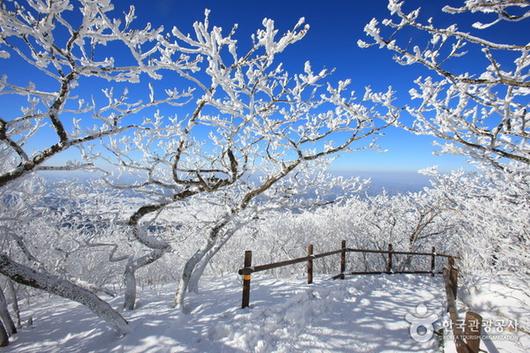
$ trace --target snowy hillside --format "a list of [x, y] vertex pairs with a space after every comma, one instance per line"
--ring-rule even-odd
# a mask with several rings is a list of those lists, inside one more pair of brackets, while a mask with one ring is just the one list
[[[24, 312], [22, 316], [33, 315], [34, 327], [22, 329], [11, 346], [0, 351], [24, 353], [102, 352], [257, 352], [381, 352], [385, 353], [438, 352], [446, 352], [452, 352], [449, 333], [423, 336], [429, 339], [424, 342], [422, 336], [414, 340], [411, 334], [411, 318], [434, 317], [427, 324], [437, 331], [444, 327], [445, 296], [441, 277], [414, 275], [351, 276], [345, 280], [330, 281], [328, 277], [317, 278], [312, 286], [305, 284], [303, 279], [281, 280], [259, 275], [252, 285], [250, 309], [240, 309], [241, 284], [237, 276], [205, 279], [205, 289], [190, 301], [187, 315], [169, 307], [174, 289], [173, 285], [147, 290], [142, 294], [146, 304], [140, 303], [138, 310], [124, 313], [134, 332], [122, 338], [100, 323], [94, 315], [80, 305], [57, 298], [40, 298]], [[485, 283], [463, 301], [475, 303], [474, 310], [481, 309], [487, 314], [491, 307], [490, 298], [503, 305], [505, 317], [517, 318], [523, 327], [528, 321], [529, 310], [520, 307], [530, 304], [530, 298], [500, 285], [487, 285], [488, 290], [497, 290], [479, 296], [479, 288], [487, 288]], [[530, 340], [526, 333], [506, 332], [512, 337], [508, 340], [486, 341], [482, 348], [491, 353], [523, 353], [528, 351]], [[115, 307], [119, 307], [121, 298], [109, 300]], [[496, 319], [496, 312], [484, 317]], [[421, 304], [425, 305], [425, 313], [421, 312]]]
[[[33, 315], [34, 327], [22, 329], [7, 351], [21, 353], [68, 352], [268, 352], [438, 352], [436, 339], [422, 344], [411, 339], [409, 331], [410, 326], [404, 315], [415, 312], [417, 304], [424, 303], [430, 313], [441, 314], [444, 309], [441, 279], [427, 276], [396, 275], [392, 276], [364, 276], [341, 281], [330, 281], [325, 278], [317, 279], [313, 285], [304, 284], [304, 279], [293, 280], [261, 279], [254, 281], [251, 293], [251, 309], [240, 309], [240, 283], [238, 278], [205, 279], [205, 290], [191, 300], [189, 314], [183, 314], [168, 307], [174, 291], [174, 286], [166, 286], [156, 290], [147, 290], [143, 297], [146, 303], [133, 312], [124, 314], [132, 327], [132, 333], [121, 338], [80, 305], [57, 298], [42, 298], [29, 309]], [[121, 299], [111, 300], [115, 307], [119, 307]]]

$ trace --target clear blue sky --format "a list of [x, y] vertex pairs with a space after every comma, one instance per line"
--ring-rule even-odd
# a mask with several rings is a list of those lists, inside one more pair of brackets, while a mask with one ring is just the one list
[[[139, 0], [131, 2], [136, 6], [137, 24], [150, 22], [154, 25], [163, 25], [168, 30], [175, 25], [184, 33], [191, 32], [192, 23], [203, 18], [204, 8], [212, 9], [210, 22], [227, 30], [235, 23], [239, 23], [238, 38], [244, 42], [261, 24], [262, 19], [266, 17], [274, 19], [281, 30], [290, 29], [301, 16], [312, 26], [305, 39], [289, 48], [282, 57], [288, 68], [300, 70], [308, 59], [316, 71], [323, 67], [336, 68], [335, 79], [351, 78], [355, 89], [361, 97], [367, 84], [378, 90], [384, 90], [389, 84], [400, 92], [401, 98], [406, 98], [408, 90], [417, 76], [425, 73], [420, 66], [403, 67], [393, 62], [390, 52], [375, 48], [361, 49], [356, 46], [357, 39], [364, 38], [363, 27], [373, 17], [381, 19], [388, 15], [385, 0], [360, 1], [333, 0], [321, 1], [288, 1], [284, 0], [254, 1], [235, 0], [213, 1], [196, 1]], [[445, 170], [466, 166], [466, 160], [457, 156], [433, 156], [432, 138], [416, 136], [392, 127], [379, 140], [379, 145], [388, 152], [358, 152], [341, 156], [333, 165], [333, 169], [343, 171], [361, 170], [366, 171], [412, 171], [436, 164]], [[463, 30], [470, 30], [471, 18], [461, 15], [457, 17], [445, 15], [440, 12], [442, 1], [409, 1], [410, 8], [421, 5], [426, 15], [435, 17], [435, 24], [446, 25], [458, 20]], [[508, 37], [512, 40], [527, 42], [525, 31], [510, 33], [510, 28], [502, 25], [483, 32], [489, 39], [499, 39]], [[21, 64], [10, 61], [0, 71], [23, 81], [30, 79]], [[118, 14], [126, 11], [130, 2], [124, 1], [115, 1]], [[16, 104], [0, 96], [0, 104], [8, 110], [15, 109]]]

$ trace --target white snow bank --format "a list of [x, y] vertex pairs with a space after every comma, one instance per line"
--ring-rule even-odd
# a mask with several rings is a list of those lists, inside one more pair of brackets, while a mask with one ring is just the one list
[[[189, 303], [192, 313], [185, 315], [169, 307], [175, 287], [167, 286], [157, 290], [147, 290], [141, 293], [142, 300], [137, 311], [124, 313], [132, 328], [132, 333], [120, 339], [88, 311], [78, 304], [55, 298], [34, 306], [22, 313], [25, 318], [32, 314], [35, 327], [22, 329], [8, 348], [1, 351], [33, 353], [50, 352], [297, 352], [384, 352], [388, 353], [435, 352], [439, 351], [437, 338], [433, 338], [423, 343], [412, 340], [410, 333], [410, 324], [404, 316], [415, 312], [418, 304], [425, 304], [427, 313], [439, 316], [444, 312], [444, 291], [440, 277], [404, 275], [360, 276], [334, 281], [318, 277], [313, 285], [304, 284], [304, 279], [292, 280], [278, 280], [255, 274], [252, 283], [250, 308], [240, 310], [241, 284], [238, 277], [204, 280], [205, 287], [199, 295], [193, 296]], [[121, 299], [111, 299], [112, 306], [119, 307]]]
[[530, 284], [527, 277], [506, 273], [478, 280], [475, 285], [460, 291], [462, 312], [461, 317], [465, 311], [473, 311], [483, 316], [483, 332], [484, 338], [481, 342], [481, 347], [485, 352], [494, 353], [502, 352], [511, 353], [525, 353], [530, 352]]

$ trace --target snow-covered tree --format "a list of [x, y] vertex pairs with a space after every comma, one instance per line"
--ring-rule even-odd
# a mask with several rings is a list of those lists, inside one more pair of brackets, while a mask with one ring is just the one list
[[[99, 84], [104, 81], [117, 85], [124, 82], [131, 85], [139, 82], [141, 78], [160, 79], [159, 71], [168, 65], [159, 54], [159, 41], [163, 28], [154, 28], [149, 24], [140, 29], [133, 22], [136, 15], [132, 6], [122, 19], [112, 17], [113, 6], [110, 1], [29, 1], [25, 2], [3, 1], [0, 5], [0, 58], [4, 65], [12, 65], [16, 61], [24, 63], [28, 75], [36, 82], [23, 82], [12, 80], [5, 73], [0, 80], [0, 95], [11, 98], [13, 102], [27, 101], [21, 107], [19, 112], [11, 113], [3, 112], [0, 118], [0, 155], [1, 159], [0, 188], [14, 188], [21, 177], [38, 170], [71, 170], [89, 166], [78, 161], [59, 165], [48, 164], [51, 158], [68, 149], [134, 128], [139, 124], [127, 118], [148, 108], [162, 104], [178, 105], [187, 99], [189, 93], [168, 88], [164, 97], [156, 99], [151, 88], [150, 99], [140, 100], [130, 98], [126, 88], [120, 93], [116, 93], [113, 87], [105, 88], [101, 97], [92, 94], [87, 97], [85, 87]], [[117, 312], [90, 292], [82, 289], [65, 279], [60, 281], [50, 274], [15, 262], [2, 251], [0, 255], [0, 272], [16, 281], [48, 291], [83, 303], [108, 321], [122, 333], [127, 330], [127, 323]], [[183, 74], [197, 69], [196, 62], [188, 55], [183, 54], [174, 56], [170, 66]], [[117, 48], [127, 54], [117, 58], [109, 56], [108, 47]], [[47, 138], [45, 144], [42, 137], [51, 133], [53, 137]]]
[[457, 249], [462, 258], [461, 265], [467, 280], [471, 280], [482, 277], [490, 278], [496, 274], [504, 272], [525, 276], [529, 275], [528, 270], [530, 263], [530, 214], [528, 205], [530, 204], [530, 185], [524, 174], [512, 174], [496, 169], [494, 174], [490, 168], [482, 166], [477, 173], [459, 171], [443, 174], [434, 169], [430, 171], [432, 182], [431, 189], [438, 193], [448, 204], [449, 217], [457, 226], [453, 228], [452, 246]]
[[[391, 242], [395, 250], [429, 252], [434, 245], [438, 252], [455, 252], [456, 248], [451, 245], [459, 227], [459, 220], [453, 216], [451, 205], [439, 188], [427, 188], [420, 192], [392, 195], [385, 192], [376, 195], [348, 197], [341, 201], [318, 209], [306, 210], [302, 212], [277, 212], [273, 217], [262, 219], [256, 224], [253, 238], [248, 246], [254, 250], [257, 263], [273, 262], [290, 257], [305, 256], [305, 245], [312, 243], [319, 252], [323, 252], [338, 249], [342, 240], [347, 240], [347, 246], [353, 248], [386, 250]], [[386, 254], [360, 254], [350, 253], [348, 257], [348, 270], [366, 271], [371, 270], [377, 271], [385, 268]], [[427, 258], [412, 257], [404, 255], [395, 255], [395, 269], [426, 270], [430, 266]], [[236, 269], [241, 267], [241, 237], [236, 238], [240, 245], [229, 250], [236, 251], [232, 256], [224, 254], [218, 262], [231, 261], [225, 267]], [[315, 271], [322, 273], [337, 274], [337, 259], [324, 258], [314, 263]], [[289, 272], [290, 268], [277, 270]]]
[[[229, 238], [222, 235], [229, 229], [237, 229], [238, 218], [245, 214], [248, 218], [257, 204], [280, 198], [297, 190], [297, 178], [289, 178], [315, 168], [330, 156], [349, 149], [355, 141], [364, 140], [363, 148], [370, 147], [372, 140], [391, 120], [385, 113], [358, 103], [352, 92], [348, 90], [349, 79], [332, 84], [328, 77], [333, 72], [325, 69], [315, 73], [309, 62], [304, 63], [302, 73], [287, 72], [276, 56], [304, 37], [309, 28], [302, 19], [290, 30], [280, 36], [271, 19], [263, 19], [263, 28], [253, 34], [248, 49], [235, 38], [236, 26], [227, 32], [210, 24], [207, 10], [204, 21], [194, 23], [194, 35], [186, 35], [176, 28], [172, 30], [173, 37], [164, 37], [159, 46], [164, 62], [173, 62], [184, 53], [198, 57], [202, 74], [185, 73], [174, 68], [175, 73], [188, 81], [193, 97], [174, 117], [167, 118], [158, 112], [133, 134], [110, 139], [109, 155], [85, 150], [89, 163], [98, 158], [111, 166], [108, 181], [115, 186], [143, 193], [151, 201], [136, 210], [129, 219], [134, 238], [151, 251], [143, 256], [130, 258], [125, 271], [126, 293], [125, 308], [133, 309], [135, 301], [135, 271], [159, 259], [174, 248], [170, 241], [144, 231], [146, 226], [168, 208], [179, 207], [194, 199], [206, 197], [226, 208], [210, 228], [204, 229], [204, 243], [184, 265], [176, 302], [181, 305], [190, 279], [198, 264], [209, 258]], [[291, 185], [283, 184], [288, 179], [292, 181]], [[119, 170], [113, 179], [110, 174]], [[122, 180], [134, 180], [128, 184]]]
[[[445, 13], [456, 15], [471, 13], [478, 20], [469, 28], [464, 24], [439, 25], [435, 18], [421, 19], [420, 9], [405, 11], [406, 1], [389, 0], [388, 7], [391, 17], [380, 21], [374, 18], [365, 27], [366, 34], [370, 37], [370, 41], [359, 40], [358, 45], [363, 48], [377, 46], [393, 52], [395, 61], [402, 65], [422, 65], [427, 71], [415, 80], [416, 87], [410, 90], [411, 103], [403, 107], [403, 111], [414, 119], [402, 118], [397, 124], [414, 133], [430, 135], [443, 140], [442, 152], [462, 154], [503, 169], [524, 169], [527, 174], [530, 167], [530, 114], [528, 110], [530, 46], [527, 42], [516, 43], [512, 37], [506, 37], [503, 41], [490, 39], [480, 31], [503, 22], [512, 24], [512, 31], [526, 31], [530, 14], [527, 1], [482, 0], [466, 0], [461, 7], [446, 6], [442, 8]], [[367, 90], [366, 98], [378, 101], [383, 95]]]
[[[441, 152], [456, 153], [467, 157], [476, 166], [479, 176], [474, 173], [455, 172], [445, 175], [437, 173], [433, 175], [433, 189], [444, 194], [453, 212], [452, 216], [460, 226], [455, 230], [459, 236], [454, 241], [461, 247], [467, 273], [476, 274], [482, 271], [518, 271], [528, 267], [529, 236], [526, 230], [529, 226], [527, 212], [522, 210], [528, 208], [530, 187], [530, 114], [528, 110], [530, 47], [528, 42], [516, 42], [513, 36], [506, 36], [501, 40], [488, 38], [486, 29], [501, 25], [512, 28], [512, 32], [525, 30], [530, 14], [527, 1], [481, 0], [465, 0], [461, 7], [443, 6], [445, 16], [457, 19], [466, 16], [476, 18], [469, 29], [465, 23], [440, 26], [436, 18], [421, 19], [420, 9], [406, 10], [406, 1], [389, 0], [388, 7], [391, 17], [380, 21], [374, 18], [364, 28], [371, 42], [359, 40], [358, 45], [364, 48], [378, 46], [393, 52], [395, 61], [402, 65], [421, 65], [426, 71], [414, 81], [417, 86], [409, 90], [411, 101], [401, 109], [393, 105], [388, 107], [402, 113], [396, 124], [416, 134], [430, 135], [441, 141]], [[385, 95], [368, 90], [365, 98], [381, 102]]]

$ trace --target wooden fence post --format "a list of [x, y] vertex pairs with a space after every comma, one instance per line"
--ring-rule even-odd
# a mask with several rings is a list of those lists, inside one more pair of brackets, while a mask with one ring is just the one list
[[435, 274], [435, 265], [436, 251], [434, 246], [432, 247], [431, 264], [431, 276], [434, 276]]
[[341, 244], [341, 248], [340, 267], [341, 279], [343, 279], [345, 278], [344, 274], [346, 266], [346, 240], [342, 240]]
[[[243, 274], [243, 281], [242, 302], [242, 308], [245, 308], [249, 306], [250, 294], [250, 289], [251, 275], [250, 273], [248, 274]], [[246, 268], [251, 267], [252, 263], [252, 251], [248, 250], [246, 252], [245, 250], [244, 261], [244, 268]]]
[[450, 269], [449, 274], [449, 278], [451, 286], [455, 300], [456, 300], [457, 296], [458, 282], [458, 270], [455, 266], [455, 261], [453, 257], [449, 257], [448, 259], [449, 269]]
[[388, 258], [386, 271], [389, 275], [392, 271], [392, 255], [393, 247], [391, 243], [389, 244], [388, 245]]
[[464, 340], [464, 331], [463, 326], [459, 325], [458, 314], [456, 307], [455, 299], [453, 293], [453, 285], [451, 279], [451, 273], [453, 272], [453, 268], [449, 265], [444, 267], [443, 271], [444, 277], [444, 285], [446, 294], [447, 302], [447, 311], [449, 314], [451, 328], [453, 332], [454, 342], [457, 353], [471, 353], [468, 348]]
[[[450, 306], [448, 289], [447, 289], [450, 276], [450, 270], [446, 267], [444, 265], [443, 272], [444, 284], [446, 288], [447, 304], [446, 308], [446, 312], [450, 313]], [[450, 285], [449, 286], [450, 288]]]
[[309, 244], [307, 248], [307, 254], [308, 258], [307, 263], [307, 283], [312, 285], [313, 281], [313, 245], [311, 244]]
[[458, 282], [458, 276], [459, 272], [458, 269], [454, 268], [452, 274], [453, 292], [455, 299], [457, 298]]
[[467, 312], [465, 318], [465, 324], [464, 333], [466, 342], [470, 353], [479, 353], [482, 318], [479, 314], [472, 312]]
[[455, 261], [453, 257], [451, 256], [449, 256], [448, 259], [448, 265], [451, 267], [455, 267]]

